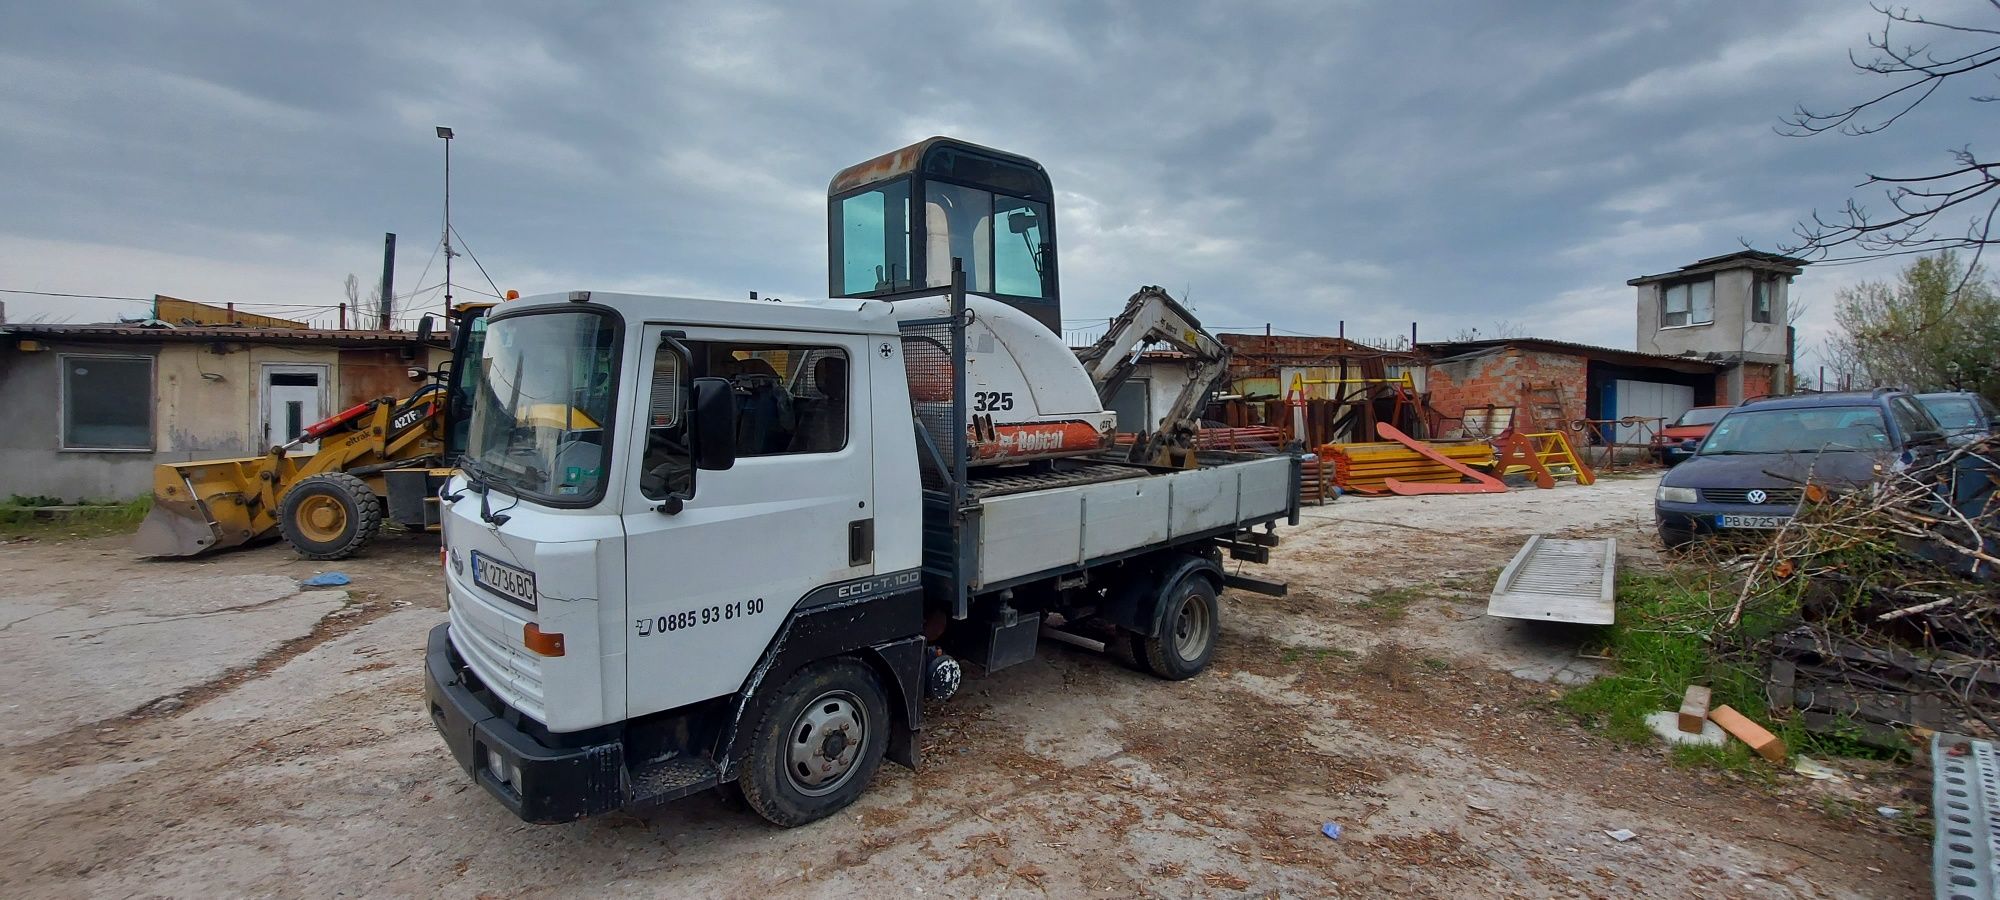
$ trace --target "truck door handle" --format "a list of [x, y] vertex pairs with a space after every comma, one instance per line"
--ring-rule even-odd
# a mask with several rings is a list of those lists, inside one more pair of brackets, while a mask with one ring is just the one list
[[850, 522], [848, 532], [849, 567], [868, 565], [872, 560], [874, 538], [873, 519], [869, 518]]

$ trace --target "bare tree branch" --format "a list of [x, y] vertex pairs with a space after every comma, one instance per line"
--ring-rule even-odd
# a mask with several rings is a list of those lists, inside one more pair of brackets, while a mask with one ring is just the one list
[[[1793, 227], [1792, 239], [1777, 244], [1780, 252], [1818, 262], [1838, 263], [1950, 249], [1972, 249], [1975, 264], [1983, 248], [1994, 240], [1994, 215], [2000, 208], [2000, 164], [1981, 161], [1969, 144], [1949, 152], [1956, 165], [1943, 172], [1918, 175], [1869, 175], [1857, 188], [1881, 187], [1893, 214], [1878, 217], [1852, 198], [1831, 215], [1816, 211]], [[1893, 79], [1897, 83], [1860, 101], [1838, 109], [1820, 110], [1801, 104], [1775, 129], [1783, 135], [1805, 137], [1832, 132], [1855, 137], [1885, 130], [1917, 110], [1951, 80], [1982, 71], [2000, 75], [2000, 26], [1935, 21], [1906, 9], [1879, 5], [1871, 7], [1883, 16], [1882, 28], [1868, 36], [1866, 54], [1849, 53], [1850, 64], [1860, 71]], [[1903, 32], [1912, 30], [1921, 38], [1962, 44], [1947, 50], [1930, 42], [1903, 43]], [[1954, 222], [1955, 211], [1970, 214], [1962, 229]], [[1969, 98], [1986, 103], [2000, 97], [1980, 94]], [[2000, 0], [1987, 0], [1992, 12], [2000, 15]]]

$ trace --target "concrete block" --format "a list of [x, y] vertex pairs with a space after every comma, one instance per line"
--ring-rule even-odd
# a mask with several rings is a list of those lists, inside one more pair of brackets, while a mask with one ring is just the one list
[[1708, 715], [1712, 695], [1709, 687], [1691, 684], [1686, 690], [1678, 717], [1680, 731], [1691, 734], [1701, 734]]

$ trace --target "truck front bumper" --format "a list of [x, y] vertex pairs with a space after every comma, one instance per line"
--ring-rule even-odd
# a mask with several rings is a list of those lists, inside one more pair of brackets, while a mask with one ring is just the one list
[[523, 717], [484, 689], [464, 665], [451, 644], [447, 623], [431, 629], [427, 647], [425, 689], [429, 717], [460, 767], [519, 818], [532, 823], [565, 822], [614, 810], [624, 805], [624, 746], [619, 739], [554, 747], [521, 727]]

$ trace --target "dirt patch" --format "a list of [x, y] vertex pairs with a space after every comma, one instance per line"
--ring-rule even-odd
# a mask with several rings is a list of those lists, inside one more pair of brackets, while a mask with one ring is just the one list
[[[467, 780], [432, 733], [420, 699], [423, 632], [442, 618], [434, 546], [417, 537], [338, 566], [354, 577], [358, 612], [166, 711], [71, 730], [31, 747], [0, 750], [0, 783], [16, 801], [0, 809], [0, 880], [9, 895], [165, 895], [735, 896], [798, 897], [890, 891], [976, 896], [1922, 896], [1928, 879], [1925, 842], [1838, 812], [1873, 796], [1850, 784], [1836, 794], [1783, 774], [1769, 781], [1671, 767], [1659, 751], [1611, 744], [1556, 708], [1551, 685], [1506, 674], [1524, 666], [1568, 665], [1588, 636], [1519, 633], [1480, 616], [1485, 583], [1531, 530], [1643, 538], [1651, 480], [1607, 481], [1596, 486], [1473, 497], [1346, 501], [1314, 510], [1275, 552], [1267, 574], [1293, 583], [1286, 599], [1225, 594], [1224, 639], [1208, 675], [1163, 683], [1089, 652], [1053, 645], [1025, 665], [968, 681], [959, 698], [930, 708], [921, 772], [886, 766], [867, 796], [844, 814], [789, 832], [761, 824], [725, 793], [561, 826], [524, 826]], [[306, 576], [323, 567], [268, 547], [185, 567], [122, 561], [82, 542], [3, 548], [0, 566], [35, 579], [90, 577], [117, 591], [200, 570]], [[1393, 588], [1418, 590], [1393, 618], [1378, 618], [1360, 603]], [[1869, 786], [1900, 790], [1898, 769], [1859, 770]], [[1628, 844], [1604, 835], [1621, 827], [1640, 835]]]

